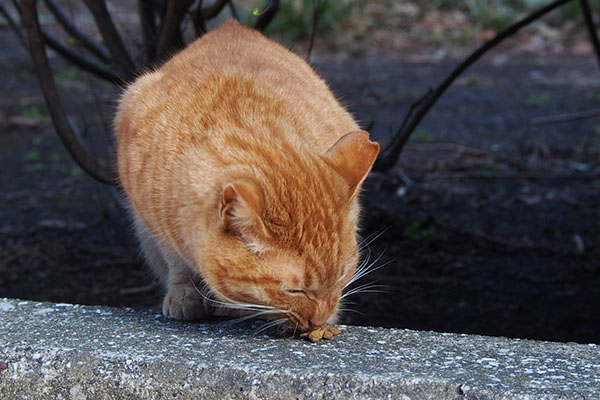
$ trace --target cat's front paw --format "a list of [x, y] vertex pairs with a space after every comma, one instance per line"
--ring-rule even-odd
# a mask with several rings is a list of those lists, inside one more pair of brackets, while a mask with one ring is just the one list
[[174, 288], [169, 288], [169, 289], [163, 301], [162, 311], [165, 316], [172, 319], [188, 321], [201, 319], [207, 316], [207, 314], [202, 297], [195, 288], [183, 287], [178, 287]]

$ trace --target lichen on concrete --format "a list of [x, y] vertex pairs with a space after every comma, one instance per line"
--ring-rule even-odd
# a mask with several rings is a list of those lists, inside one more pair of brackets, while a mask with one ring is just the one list
[[3, 299], [0, 303], [0, 361], [8, 367], [0, 371], [0, 398], [5, 399], [178, 399], [196, 398], [209, 399], [287, 399], [291, 398], [364, 399], [388, 398], [409, 399], [597, 399], [600, 392], [600, 358], [598, 345], [569, 344], [392, 329], [345, 326], [342, 333], [329, 341], [312, 343], [292, 337], [269, 333], [256, 334], [262, 322], [231, 324], [224, 322], [184, 323], [167, 320], [156, 312]]

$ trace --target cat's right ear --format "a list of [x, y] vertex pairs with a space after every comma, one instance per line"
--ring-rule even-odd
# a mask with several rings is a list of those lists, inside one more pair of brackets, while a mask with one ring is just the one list
[[365, 179], [377, 157], [380, 149], [380, 144], [369, 140], [369, 133], [365, 131], [355, 131], [347, 134], [339, 139], [326, 153], [322, 155], [323, 159], [337, 171], [346, 181], [349, 185], [350, 191], [350, 198], [354, 197], [361, 183]]
[[227, 184], [224, 188], [221, 194], [219, 211], [221, 224], [225, 231], [243, 236], [264, 236], [268, 234], [261, 217], [264, 209], [264, 198], [261, 189], [254, 183], [247, 181], [236, 181]]

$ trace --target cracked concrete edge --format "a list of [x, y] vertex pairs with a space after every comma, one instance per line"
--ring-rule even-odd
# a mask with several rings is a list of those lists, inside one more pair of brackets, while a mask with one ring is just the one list
[[341, 399], [598, 399], [600, 391], [600, 356], [596, 345], [568, 344], [391, 329], [359, 327], [342, 327], [343, 333], [331, 340], [314, 344], [294, 338], [270, 334], [254, 335], [261, 322], [232, 325], [220, 322], [184, 323], [169, 321], [154, 312], [112, 308], [43, 303], [3, 298], [0, 302], [0, 361], [6, 368], [0, 368], [0, 399], [185, 399], [189, 398], [216, 399], [309, 399], [316, 398]]

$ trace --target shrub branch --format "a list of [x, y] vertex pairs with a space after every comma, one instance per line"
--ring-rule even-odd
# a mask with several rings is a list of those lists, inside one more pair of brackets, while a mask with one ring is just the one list
[[77, 164], [87, 173], [95, 179], [106, 184], [113, 185], [117, 182], [115, 175], [100, 163], [98, 159], [87, 151], [78, 140], [70, 124], [62, 106], [54, 80], [52, 71], [49, 64], [45, 49], [44, 41], [38, 19], [36, 0], [23, 0], [21, 12], [22, 21], [27, 37], [29, 49], [45, 100], [49, 112], [56, 130], [63, 144]]
[[[479, 47], [455, 68], [431, 93], [412, 105], [405, 117], [405, 121], [392, 139], [389, 145], [384, 150], [374, 166], [374, 170], [379, 171], [386, 171], [392, 168], [397, 162], [403, 148], [412, 133], [439, 98], [455, 80], [459, 76], [471, 65], [487, 52], [508, 37], [514, 34], [522, 28], [551, 11], [573, 0], [556, 0], [532, 13], [501, 31], [493, 38]], [[587, 0], [581, 0], [583, 3]]]
[[77, 40], [87, 49], [101, 60], [105, 62], [108, 62], [110, 58], [110, 54], [106, 48], [77, 27], [69, 18], [65, 12], [56, 0], [45, 0], [46, 5], [67, 33]]

